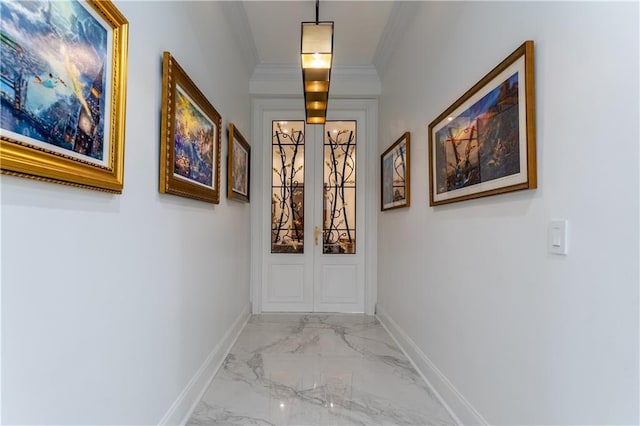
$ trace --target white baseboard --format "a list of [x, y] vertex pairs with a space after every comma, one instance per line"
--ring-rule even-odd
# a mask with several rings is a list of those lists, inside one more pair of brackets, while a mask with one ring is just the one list
[[489, 424], [482, 416], [453, 385], [447, 378], [415, 343], [384, 310], [379, 308], [376, 316], [398, 345], [435, 394], [459, 425], [487, 425]]
[[196, 406], [201, 399], [230, 350], [241, 332], [245, 326], [250, 316], [249, 309], [249, 305], [247, 305], [220, 341], [212, 351], [160, 421], [159, 425], [163, 426], [176, 425], [184, 425], [188, 420]]

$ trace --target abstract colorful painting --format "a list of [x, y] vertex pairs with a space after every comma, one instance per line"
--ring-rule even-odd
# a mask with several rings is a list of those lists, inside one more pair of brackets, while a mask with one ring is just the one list
[[178, 177], [187, 179], [210, 188], [213, 188], [214, 140], [216, 131], [215, 123], [208, 119], [182, 89], [177, 87], [176, 94], [175, 135], [174, 142], [174, 174]]

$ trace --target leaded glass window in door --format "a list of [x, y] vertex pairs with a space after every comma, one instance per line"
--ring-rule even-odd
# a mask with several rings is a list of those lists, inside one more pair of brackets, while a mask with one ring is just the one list
[[356, 254], [356, 121], [327, 121], [324, 130], [323, 162], [324, 166], [323, 179], [323, 254]]
[[304, 187], [305, 121], [272, 121], [272, 194], [271, 217], [271, 253], [304, 253]]

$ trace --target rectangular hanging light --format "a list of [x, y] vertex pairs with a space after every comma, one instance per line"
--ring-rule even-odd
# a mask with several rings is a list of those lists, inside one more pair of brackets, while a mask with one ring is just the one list
[[304, 97], [305, 101], [306, 121], [310, 124], [324, 124], [326, 120], [326, 115], [331, 72], [333, 52], [333, 35], [334, 21], [329, 21], [315, 22], [302, 22], [301, 33], [301, 57]]

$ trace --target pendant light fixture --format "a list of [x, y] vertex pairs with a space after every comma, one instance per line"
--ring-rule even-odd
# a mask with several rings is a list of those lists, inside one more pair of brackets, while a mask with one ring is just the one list
[[318, 21], [319, 0], [316, 0], [316, 22], [301, 22], [301, 55], [303, 86], [305, 104], [306, 120], [307, 124], [325, 124], [333, 54], [333, 35], [334, 21]]

